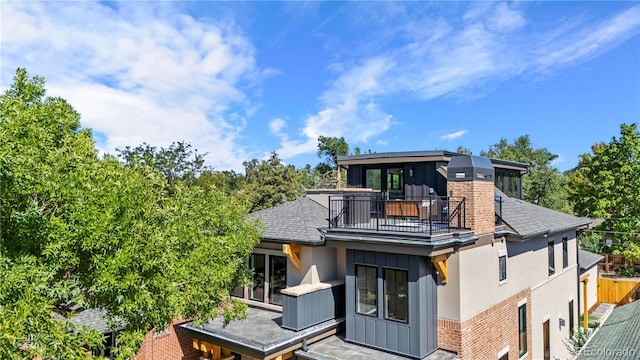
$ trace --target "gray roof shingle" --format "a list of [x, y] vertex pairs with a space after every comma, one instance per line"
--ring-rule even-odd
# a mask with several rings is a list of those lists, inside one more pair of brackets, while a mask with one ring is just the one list
[[264, 227], [264, 231], [261, 239], [269, 241], [292, 242], [316, 245], [324, 244], [320, 230], [328, 227], [328, 208], [307, 197], [303, 198], [249, 214], [249, 217], [260, 219]]
[[581, 249], [579, 249], [578, 256], [578, 262], [580, 266], [581, 275], [585, 271], [591, 268], [604, 259], [604, 256], [594, 253]]
[[502, 196], [502, 219], [507, 225], [522, 237], [526, 238], [534, 236], [538, 234], [551, 233], [581, 227], [590, 223], [590, 219], [578, 217], [530, 203], [523, 200], [508, 197], [503, 193], [496, 189], [496, 195]]
[[93, 308], [89, 309], [78, 311], [69, 319], [69, 321], [79, 327], [87, 326], [103, 334], [113, 331], [105, 319], [106, 314], [106, 310]]
[[615, 308], [591, 339], [586, 345], [578, 359], [587, 359], [591, 360], [604, 359], [638, 359], [640, 355], [640, 301], [636, 301], [629, 304]]

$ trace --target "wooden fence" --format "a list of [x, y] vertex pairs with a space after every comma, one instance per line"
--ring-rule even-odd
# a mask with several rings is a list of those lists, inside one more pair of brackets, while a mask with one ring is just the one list
[[635, 261], [627, 261], [623, 255], [605, 254], [600, 254], [606, 258], [603, 261], [599, 263], [599, 268], [601, 272], [609, 273], [612, 272], [617, 272], [620, 268], [624, 267], [628, 264], [636, 267], [640, 267], [640, 259], [636, 259]]
[[597, 282], [598, 287], [597, 292], [598, 302], [605, 303], [614, 303], [620, 305], [628, 303], [636, 299], [640, 290], [640, 281], [634, 281], [617, 279], [598, 277]]

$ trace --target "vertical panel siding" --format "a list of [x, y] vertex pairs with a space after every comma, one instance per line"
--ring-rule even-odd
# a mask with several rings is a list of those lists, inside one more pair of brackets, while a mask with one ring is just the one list
[[[346, 334], [347, 340], [418, 358], [422, 358], [437, 349], [437, 286], [434, 279], [434, 272], [427, 257], [356, 250], [349, 250], [347, 252], [347, 277], [345, 286], [346, 300]], [[408, 324], [384, 319], [384, 288], [383, 271], [385, 267], [408, 270]], [[356, 314], [355, 309], [356, 292], [355, 287], [355, 267], [358, 264], [378, 266], [378, 313], [376, 317]]]

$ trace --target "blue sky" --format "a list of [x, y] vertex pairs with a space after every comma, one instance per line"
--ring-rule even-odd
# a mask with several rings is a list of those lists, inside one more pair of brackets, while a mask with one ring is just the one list
[[545, 147], [560, 157], [554, 164], [563, 171], [576, 165], [579, 154], [590, 151], [590, 145], [619, 135], [619, 124], [640, 121], [640, 5], [636, 2], [549, 1], [533, 2], [252, 2], [4, 2], [0, 3], [1, 37], [0, 89], [6, 89], [18, 66], [46, 78], [49, 95], [65, 97], [82, 115], [82, 125], [93, 129], [101, 152], [145, 142], [164, 147], [175, 141], [186, 141], [207, 155], [208, 164], [217, 169], [242, 170], [242, 161], [264, 157], [274, 150], [288, 163], [298, 166], [318, 163], [316, 138], [320, 135], [345, 137], [350, 146], [376, 152], [468, 148], [476, 154], [503, 138], [510, 140], [528, 133], [535, 147]]

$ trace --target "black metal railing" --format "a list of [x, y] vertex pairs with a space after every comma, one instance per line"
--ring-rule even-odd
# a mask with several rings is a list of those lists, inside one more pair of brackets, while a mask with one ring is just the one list
[[434, 234], [451, 232], [456, 229], [466, 229], [466, 207], [464, 198], [458, 198], [434, 196], [393, 200], [386, 200], [375, 194], [346, 194], [342, 196], [329, 198], [329, 228], [337, 228], [358, 229], [370, 231], [384, 231]]

